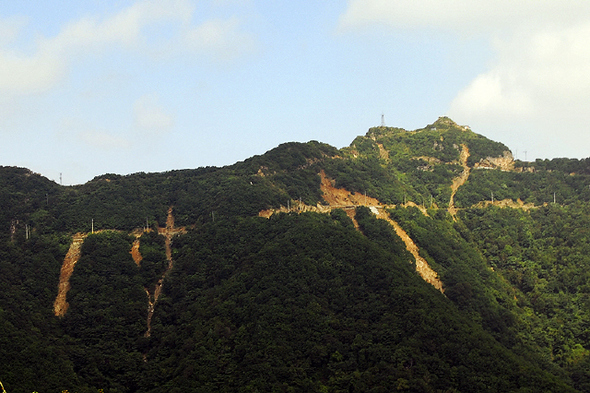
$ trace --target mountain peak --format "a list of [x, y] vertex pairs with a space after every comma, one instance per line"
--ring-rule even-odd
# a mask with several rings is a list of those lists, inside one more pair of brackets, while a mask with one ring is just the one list
[[[463, 126], [458, 124], [450, 118], [446, 116], [440, 116], [435, 122], [424, 127], [419, 129], [413, 130], [413, 132], [417, 132], [426, 130], [435, 131], [439, 130], [440, 131], [454, 130], [465, 131], [471, 131], [471, 128], [468, 126]], [[382, 136], [397, 134], [401, 132], [405, 132], [410, 131], [403, 128], [396, 127], [380, 126], [370, 128], [365, 136], [369, 138], [374, 139], [378, 138]]]
[[465, 131], [471, 130], [469, 126], [462, 126], [458, 125], [455, 121], [446, 116], [441, 116], [432, 124], [427, 126], [426, 128], [429, 129], [449, 129], [453, 128], [458, 129]]

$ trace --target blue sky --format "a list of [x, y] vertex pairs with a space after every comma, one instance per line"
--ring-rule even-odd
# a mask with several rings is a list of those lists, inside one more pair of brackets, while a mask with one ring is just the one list
[[473, 0], [305, 0], [301, 1], [213, 0], [131, 0], [43, 1], [25, 0], [2, 2], [0, 10], [0, 165], [23, 166], [58, 182], [61, 172], [64, 184], [81, 184], [103, 173], [128, 173], [227, 165], [264, 152], [283, 142], [317, 140], [342, 148], [380, 122], [384, 112], [386, 124], [411, 129], [421, 128], [445, 114], [476, 132], [506, 144], [521, 159], [564, 157], [584, 158], [590, 156], [590, 2], [583, 0], [542, 1]]

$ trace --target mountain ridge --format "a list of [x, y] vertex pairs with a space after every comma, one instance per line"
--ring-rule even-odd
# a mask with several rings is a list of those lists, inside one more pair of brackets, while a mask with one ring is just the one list
[[[584, 222], [590, 218], [590, 160], [561, 159], [524, 162], [513, 159], [509, 149], [443, 117], [422, 129], [411, 131], [389, 127], [374, 127], [341, 150], [319, 142], [281, 144], [267, 153], [227, 166], [124, 175], [104, 174], [80, 186], [60, 186], [24, 168], [0, 167], [0, 275], [0, 356], [11, 361], [0, 364], [0, 378], [9, 391], [95, 391], [100, 388], [115, 392], [202, 391], [537, 391], [590, 391], [590, 327], [588, 262], [590, 236]], [[62, 267], [72, 267], [68, 283], [60, 282]], [[61, 288], [70, 289], [56, 308]]]

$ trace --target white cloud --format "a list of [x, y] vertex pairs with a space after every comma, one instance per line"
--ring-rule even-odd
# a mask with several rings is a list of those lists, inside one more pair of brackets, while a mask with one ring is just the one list
[[185, 31], [182, 43], [193, 52], [206, 54], [216, 60], [227, 61], [251, 52], [256, 48], [255, 39], [253, 35], [240, 30], [240, 20], [236, 16], [226, 20], [214, 19], [205, 22], [195, 28]]
[[65, 61], [58, 56], [46, 52], [38, 54], [34, 56], [23, 56], [14, 52], [0, 51], [0, 91], [12, 93], [33, 93], [46, 90], [54, 85], [55, 82], [64, 75], [66, 66]]
[[452, 103], [450, 112], [462, 117], [481, 121], [488, 117], [494, 117], [498, 120], [553, 118], [557, 120], [562, 116], [570, 122], [577, 118], [585, 122], [589, 116], [586, 110], [580, 111], [580, 103], [590, 103], [590, 22], [573, 26], [536, 31], [525, 35], [516, 35], [506, 40], [496, 40], [494, 46], [496, 53], [496, 60], [489, 70], [481, 74], [459, 93]]
[[[517, 140], [530, 146], [535, 139], [538, 156], [567, 155], [580, 157], [590, 155], [588, 150], [590, 114], [587, 109], [590, 98], [590, 2], [584, 0], [532, 1], [492, 0], [480, 3], [468, 0], [350, 0], [346, 12], [340, 17], [339, 31], [355, 31], [376, 25], [389, 27], [396, 31], [429, 31], [436, 34], [442, 32], [454, 34], [464, 39], [473, 37], [488, 39], [493, 57], [488, 66], [457, 94], [450, 106], [449, 115], [463, 124], [470, 124], [474, 129], [510, 144]], [[465, 61], [469, 61], [469, 54], [465, 53]]]
[[130, 147], [131, 145], [130, 141], [126, 138], [103, 131], [95, 130], [86, 130], [78, 133], [78, 138], [88, 145], [98, 148], [106, 150], [118, 149], [122, 149]]
[[142, 31], [148, 26], [159, 23], [169, 21], [185, 24], [189, 22], [194, 8], [188, 0], [144, 0], [138, 2], [114, 15], [103, 20], [96, 17], [86, 17], [66, 25], [56, 37], [41, 40], [40, 49], [57, 53], [65, 53], [75, 50], [94, 50], [100, 45], [120, 45], [124, 47], [129, 47], [139, 45], [143, 38]]
[[339, 25], [340, 29], [356, 29], [374, 25], [383, 25], [398, 29], [431, 29], [473, 34], [485, 33], [498, 33], [507, 29], [511, 30], [524, 24], [529, 25], [553, 25], [558, 18], [561, 22], [568, 24], [584, 19], [590, 10], [590, 3], [584, 0], [536, 1], [491, 0], [485, 1], [459, 0], [349, 0], [347, 9], [340, 18]]
[[528, 116], [532, 114], [532, 105], [531, 98], [525, 90], [513, 84], [515, 78], [510, 75], [503, 75], [497, 72], [491, 72], [479, 76], [472, 82], [468, 88], [463, 91], [456, 97], [451, 106], [451, 113], [462, 112], [487, 116], [494, 116], [505, 119], [511, 117]]
[[70, 117], [60, 119], [56, 134], [60, 139], [69, 141], [76, 140], [87, 146], [104, 150], [108, 150], [125, 149], [131, 147], [131, 142], [129, 138], [100, 128], [91, 126], [82, 120]]
[[6, 46], [12, 43], [18, 36], [23, 27], [26, 26], [26, 18], [20, 17], [11, 17], [4, 19], [0, 19], [0, 47]]
[[173, 117], [164, 111], [158, 101], [158, 96], [154, 94], [149, 94], [141, 97], [135, 102], [134, 107], [135, 123], [137, 127], [152, 134], [158, 134], [168, 132], [174, 125], [174, 121]]
[[[7, 93], [26, 94], [45, 91], [56, 85], [65, 76], [74, 59], [78, 56], [89, 56], [114, 47], [144, 53], [166, 51], [172, 46], [176, 52], [191, 52], [197, 55], [207, 54], [218, 60], [232, 59], [254, 47], [254, 38], [249, 34], [239, 29], [239, 20], [235, 18], [205, 21], [199, 26], [190, 25], [195, 8], [191, 0], [142, 0], [107, 18], [87, 17], [68, 23], [55, 37], [42, 37], [35, 42], [34, 51], [27, 51], [23, 49], [9, 48], [8, 44], [14, 41], [23, 23], [10, 20], [0, 22], [0, 34], [5, 33], [4, 38], [0, 38], [0, 92]], [[160, 35], [168, 38], [163, 41], [151, 42], [151, 36], [145, 32], [149, 29], [165, 29], [166, 33]]]

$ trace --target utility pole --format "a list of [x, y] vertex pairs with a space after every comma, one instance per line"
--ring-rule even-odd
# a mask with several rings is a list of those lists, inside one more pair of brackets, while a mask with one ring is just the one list
[[381, 118], [381, 127], [385, 127], [384, 114], [385, 113], [382, 113]]
[[62, 185], [62, 174], [60, 171], [60, 185]]
[[94, 221], [92, 217], [91, 222], [91, 233], [94, 234]]

